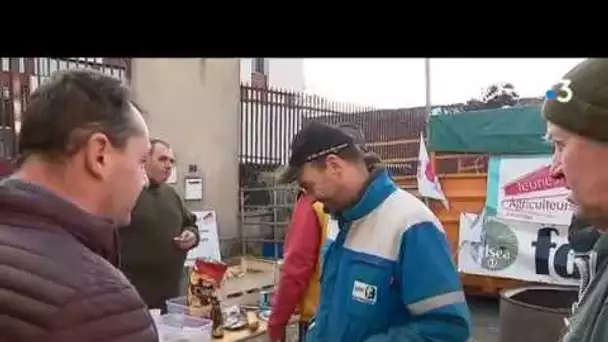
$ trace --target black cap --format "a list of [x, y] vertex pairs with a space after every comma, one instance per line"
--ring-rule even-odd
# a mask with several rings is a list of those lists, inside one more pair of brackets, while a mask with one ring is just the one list
[[355, 140], [352, 135], [346, 132], [338, 127], [314, 121], [308, 124], [299, 131], [292, 140], [291, 149], [291, 154], [288, 165], [285, 169], [280, 172], [277, 182], [282, 183], [290, 183], [294, 181], [302, 167], [307, 163], [324, 156], [337, 153], [347, 148], [356, 146]]
[[364, 134], [361, 128], [357, 125], [353, 123], [347, 122], [345, 123], [338, 124], [338, 128], [339, 128], [346, 133], [352, 136], [354, 140], [354, 143], [364, 150], [366, 149], [365, 138]]

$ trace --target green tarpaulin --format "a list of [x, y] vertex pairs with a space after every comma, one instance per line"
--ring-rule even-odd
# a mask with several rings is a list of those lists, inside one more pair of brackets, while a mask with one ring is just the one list
[[532, 154], [551, 153], [551, 146], [543, 139], [546, 132], [546, 124], [540, 115], [540, 106], [532, 107], [508, 108], [444, 115], [435, 115], [430, 117], [429, 124], [429, 150], [439, 152], [483, 153], [496, 154]]

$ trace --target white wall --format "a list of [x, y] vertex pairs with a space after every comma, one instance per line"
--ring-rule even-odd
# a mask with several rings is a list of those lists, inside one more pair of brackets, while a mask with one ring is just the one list
[[[301, 58], [265, 58], [265, 65], [268, 75], [268, 86], [282, 88], [297, 91], [304, 91], [305, 87], [304, 76], [304, 60]], [[248, 83], [251, 81], [252, 62], [254, 58], [241, 58], [241, 65], [240, 78], [241, 82]]]

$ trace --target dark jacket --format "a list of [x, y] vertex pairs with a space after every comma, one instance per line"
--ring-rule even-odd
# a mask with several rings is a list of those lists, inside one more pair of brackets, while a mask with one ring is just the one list
[[583, 219], [577, 217], [573, 217], [568, 233], [569, 233], [568, 239], [571, 246], [576, 253], [587, 253], [594, 250], [598, 255], [598, 267], [604, 265], [608, 260], [608, 235], [601, 233]]
[[107, 221], [91, 215], [44, 189], [32, 184], [10, 178], [0, 183], [0, 342], [79, 342], [88, 341], [111, 342], [148, 342], [157, 341], [157, 334], [150, 314], [134, 288], [115, 266], [118, 261], [115, 227]]
[[591, 280], [575, 310], [573, 316], [568, 319], [567, 331], [559, 342], [604, 342], [608, 341], [608, 309], [608, 268], [606, 264], [599, 268], [596, 276]]
[[575, 264], [581, 276], [579, 292], [579, 300], [574, 306], [573, 316], [568, 319], [567, 331], [561, 342], [603, 342], [608, 341], [608, 327], [605, 323], [608, 319], [608, 235], [600, 232], [583, 219], [574, 217], [569, 228], [569, 242], [575, 253]]
[[121, 268], [137, 289], [142, 297], [149, 307], [164, 308], [165, 300], [180, 295], [180, 284], [182, 279], [187, 252], [178, 248], [173, 239], [185, 230], [191, 230], [197, 237], [197, 244], [199, 234], [196, 225], [196, 216], [190, 212], [174, 189], [170, 185], [153, 183], [142, 191], [132, 213], [130, 226], [119, 229], [121, 250]]

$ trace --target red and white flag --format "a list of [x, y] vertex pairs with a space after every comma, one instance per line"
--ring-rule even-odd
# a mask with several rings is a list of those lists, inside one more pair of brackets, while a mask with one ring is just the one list
[[449, 210], [449, 204], [442, 189], [428, 154], [422, 133], [420, 136], [420, 141], [418, 165], [417, 175], [418, 191], [422, 197], [435, 199], [441, 201], [446, 209]]

